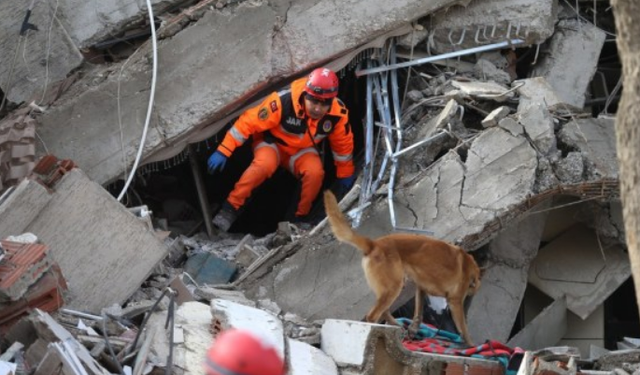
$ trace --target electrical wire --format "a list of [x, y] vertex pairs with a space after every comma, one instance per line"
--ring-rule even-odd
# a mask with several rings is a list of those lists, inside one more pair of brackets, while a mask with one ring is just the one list
[[150, 120], [154, 102], [156, 82], [157, 78], [157, 43], [153, 12], [150, 0], [146, 0], [148, 10], [151, 33], [153, 56], [151, 89], [145, 122], [143, 132], [136, 157], [128, 178], [122, 190], [117, 198], [118, 201], [121, 201], [127, 190], [134, 176], [142, 155]]
[[47, 92], [49, 80], [49, 59], [51, 51], [51, 45], [52, 47], [51, 38], [53, 25], [57, 17], [57, 13], [59, 5], [59, 0], [56, 0], [56, 4], [51, 17], [51, 21], [48, 29], [47, 44], [47, 48], [45, 60], [45, 77], [43, 90], [42, 94], [42, 98], [38, 104], [43, 104]]

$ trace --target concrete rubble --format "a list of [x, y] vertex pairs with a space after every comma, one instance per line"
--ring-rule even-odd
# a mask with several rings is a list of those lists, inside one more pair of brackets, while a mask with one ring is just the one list
[[547, 49], [540, 51], [539, 61], [532, 73], [535, 76], [544, 78], [550, 83], [562, 102], [572, 109], [583, 109], [587, 89], [596, 71], [598, 61], [606, 36], [605, 32], [593, 25], [588, 23], [583, 25], [578, 21], [570, 20], [561, 20], [556, 27], [556, 31], [550, 41]]
[[[636, 373], [640, 365], [640, 330], [614, 326], [620, 310], [637, 308], [634, 304], [616, 302], [631, 277], [619, 193], [613, 116], [607, 111], [616, 94], [611, 67], [602, 67], [609, 54], [606, 9], [593, 4], [594, 22], [586, 19], [582, 0], [572, 4], [555, 0], [458, 0], [330, 3], [318, 0], [289, 3], [256, 1], [152, 1], [158, 35], [158, 84], [136, 184], [121, 203], [113, 197], [120, 178], [130, 172], [143, 133], [153, 62], [146, 5], [65, 0], [53, 7], [43, 2], [0, 5], [0, 27], [15, 32], [0, 42], [10, 53], [0, 57], [0, 193], [0, 374], [68, 375], [157, 372], [201, 374], [206, 351], [223, 329], [247, 328], [275, 345], [290, 374], [399, 374], [616, 375]], [[374, 237], [398, 230], [426, 234], [457, 244], [474, 256], [483, 269], [482, 287], [468, 303], [466, 315], [475, 348], [461, 346], [445, 306], [430, 298], [425, 321], [417, 337], [408, 337], [403, 328], [360, 321], [375, 301], [362, 273], [360, 251], [336, 242], [324, 219], [309, 228], [281, 220], [269, 234], [221, 232], [206, 225], [215, 204], [187, 196], [200, 188], [184, 187], [185, 172], [157, 174], [157, 165], [199, 164], [242, 109], [320, 64], [334, 68], [364, 103], [351, 109], [360, 139], [358, 181], [339, 203], [362, 235]], [[412, 315], [413, 284], [409, 282], [392, 308], [400, 321]]]

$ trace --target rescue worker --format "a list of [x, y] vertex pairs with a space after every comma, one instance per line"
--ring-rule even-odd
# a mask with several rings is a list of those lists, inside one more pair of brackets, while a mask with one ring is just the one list
[[274, 346], [265, 340], [246, 330], [234, 329], [228, 329], [220, 333], [206, 353], [206, 358], [204, 364], [206, 375], [284, 375], [286, 371], [284, 362]]
[[325, 68], [317, 68], [307, 77], [296, 80], [284, 91], [272, 93], [257, 106], [249, 109], [242, 114], [227, 133], [222, 142], [208, 160], [209, 173], [224, 169], [227, 160], [237, 148], [243, 144], [249, 137], [253, 135], [253, 160], [237, 182], [219, 212], [213, 219], [213, 224], [224, 231], [228, 230], [237, 217], [238, 211], [250, 196], [253, 190], [274, 174], [278, 166], [282, 166], [301, 181], [301, 193], [294, 221], [302, 221], [312, 208], [312, 204], [321, 189], [324, 177], [324, 168], [318, 151], [320, 142], [328, 138], [336, 168], [336, 175], [342, 190], [350, 189], [355, 180], [353, 159], [353, 137], [348, 120], [348, 110], [338, 98], [338, 76], [332, 71]]

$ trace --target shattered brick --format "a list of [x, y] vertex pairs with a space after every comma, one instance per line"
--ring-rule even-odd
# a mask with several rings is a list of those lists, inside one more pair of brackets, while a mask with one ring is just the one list
[[45, 274], [30, 287], [22, 296], [18, 301], [0, 303], [0, 336], [3, 336], [12, 325], [36, 308], [46, 312], [53, 312], [60, 308], [64, 303], [62, 292], [68, 288], [59, 266], [54, 263]]
[[0, 300], [17, 300], [49, 269], [54, 262], [52, 258], [48, 255], [48, 247], [41, 244], [29, 244], [7, 241], [0, 241], [1, 245], [5, 249], [6, 253], [3, 259], [0, 263]]

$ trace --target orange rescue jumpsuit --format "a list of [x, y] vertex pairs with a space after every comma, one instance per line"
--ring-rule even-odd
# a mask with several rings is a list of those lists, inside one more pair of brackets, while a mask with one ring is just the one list
[[239, 209], [255, 189], [274, 173], [279, 165], [290, 171], [298, 179], [302, 181], [301, 197], [295, 215], [300, 217], [308, 214], [316, 197], [322, 186], [324, 171], [317, 147], [323, 139], [328, 138], [335, 163], [337, 178], [353, 176], [354, 170], [352, 157], [353, 149], [353, 136], [348, 123], [348, 111], [343, 103], [337, 98], [333, 100], [330, 109], [324, 117], [318, 120], [313, 120], [306, 115], [302, 96], [307, 77], [293, 81], [289, 89], [269, 95], [261, 104], [246, 111], [242, 114], [227, 133], [217, 150], [228, 157], [251, 136], [254, 135], [253, 146], [254, 157], [250, 165], [235, 185], [227, 200], [234, 208]]

